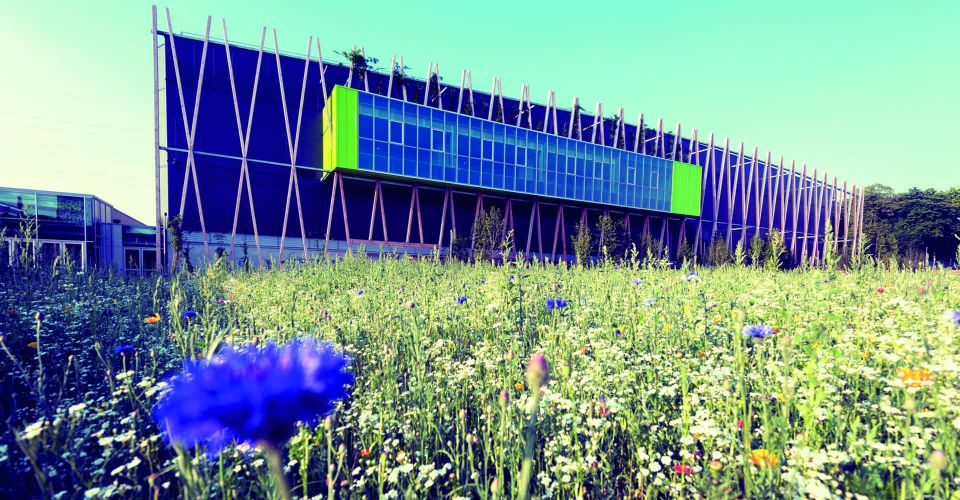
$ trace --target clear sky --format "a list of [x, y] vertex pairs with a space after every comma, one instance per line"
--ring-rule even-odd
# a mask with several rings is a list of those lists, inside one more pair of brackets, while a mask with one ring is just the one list
[[[602, 99], [606, 115], [623, 106], [631, 120], [642, 110], [650, 121], [662, 116], [669, 131], [680, 121], [686, 136], [692, 126], [747, 147], [798, 161], [858, 184], [883, 183], [900, 190], [913, 186], [944, 188], [960, 185], [958, 134], [960, 130], [960, 0], [896, 1], [885, 0], [721, 1], [714, 0], [551, 2], [489, 0], [469, 3], [470, 10], [460, 9], [461, 2], [408, 1], [210, 2], [172, 0], [160, 5], [170, 7], [175, 31], [202, 33], [207, 14], [214, 16], [213, 34], [219, 34], [219, 19], [226, 17], [232, 41], [259, 43], [260, 26], [277, 27], [282, 51], [304, 52], [309, 35], [319, 36], [326, 58], [336, 57], [333, 52], [359, 45], [386, 66], [393, 54], [403, 55], [411, 73], [424, 76], [430, 62], [437, 62], [446, 81], [458, 81], [461, 69], [471, 69], [476, 90], [488, 90], [493, 76], [502, 77], [504, 92], [516, 96], [524, 82], [529, 83], [535, 100], [542, 101], [550, 88], [557, 91], [558, 103], [567, 107], [575, 94], [590, 111]], [[93, 193], [145, 222], [154, 222], [153, 110], [150, 4], [135, 0], [101, 0], [82, 2], [9, 0], [0, 9], [0, 185]]]

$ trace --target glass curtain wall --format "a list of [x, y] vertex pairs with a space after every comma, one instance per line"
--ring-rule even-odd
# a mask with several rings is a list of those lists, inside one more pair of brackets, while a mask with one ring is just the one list
[[587, 202], [666, 212], [670, 211], [672, 161], [603, 146], [401, 101], [360, 91], [358, 97], [358, 169], [387, 174]]

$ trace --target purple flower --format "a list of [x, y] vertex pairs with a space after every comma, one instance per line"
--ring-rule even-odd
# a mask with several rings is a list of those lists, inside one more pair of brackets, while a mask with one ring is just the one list
[[134, 352], [134, 348], [132, 346], [128, 345], [121, 345], [114, 348], [114, 353], [116, 354], [125, 355]]
[[640, 285], [644, 282], [640, 279], [638, 278], [634, 278], [636, 279], [633, 279], [633, 284], [636, 285]]
[[691, 271], [683, 277], [684, 280], [689, 281], [694, 279], [698, 277], [699, 275], [696, 271]]
[[467, 302], [467, 297], [465, 296], [458, 296], [456, 300], [458, 305], [463, 304]]
[[197, 313], [192, 310], [188, 310], [182, 313], [182, 317], [186, 319], [194, 319], [197, 317]]
[[763, 338], [767, 336], [775, 333], [773, 328], [769, 326], [765, 325], [745, 325], [742, 330], [743, 337]]
[[648, 298], [643, 301], [643, 303], [648, 307], [653, 305], [656, 301], [656, 299], [654, 298]]
[[295, 432], [298, 422], [310, 424], [333, 410], [335, 401], [345, 398], [354, 378], [347, 370], [349, 359], [338, 353], [327, 343], [317, 345], [311, 338], [294, 341], [282, 347], [269, 343], [260, 352], [253, 344], [237, 350], [228, 344], [221, 353], [208, 360], [185, 363], [183, 372], [169, 380], [170, 389], [153, 411], [154, 418], [165, 432], [167, 440], [191, 446], [203, 442], [214, 455], [233, 440], [249, 444], [265, 442], [279, 448]]
[[944, 319], [949, 322], [957, 326], [960, 326], [960, 310], [948, 310], [944, 315]]

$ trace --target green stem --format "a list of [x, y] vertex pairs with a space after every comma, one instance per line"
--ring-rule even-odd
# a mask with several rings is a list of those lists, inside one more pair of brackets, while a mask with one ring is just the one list
[[530, 417], [526, 431], [526, 440], [522, 465], [520, 473], [519, 486], [519, 499], [524, 500], [529, 497], [529, 485], [532, 473], [533, 455], [536, 438], [536, 424], [539, 408], [539, 404], [541, 395], [539, 386], [530, 388], [534, 394], [534, 396], [531, 402]]
[[284, 500], [289, 500], [291, 496], [289, 484], [285, 476], [282, 465], [282, 456], [280, 450], [270, 444], [260, 443], [266, 456], [271, 474], [274, 478], [280, 491], [280, 497]]

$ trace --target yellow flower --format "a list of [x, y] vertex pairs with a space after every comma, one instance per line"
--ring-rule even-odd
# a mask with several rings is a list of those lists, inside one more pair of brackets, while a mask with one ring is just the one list
[[753, 464], [761, 467], [768, 466], [776, 466], [779, 462], [778, 458], [765, 449], [754, 449], [749, 454], [748, 458]]
[[920, 369], [902, 368], [897, 368], [897, 376], [909, 387], [918, 387], [931, 380], [931, 373], [929, 369], [924, 368]]
[[160, 321], [161, 318], [159, 313], [154, 313], [154, 315], [146, 317], [144, 320], [144, 323], [149, 324], [154, 324]]
[[515, 385], [516, 392], [517, 391], [523, 391], [524, 387], [524, 386], [522, 383], [518, 382]]
[[39, 344], [35, 341], [33, 341], [29, 343], [28, 342], [27, 347], [33, 349], [37, 349], [38, 345]]

